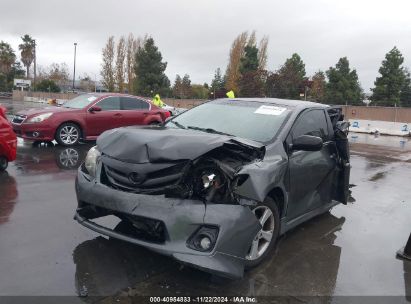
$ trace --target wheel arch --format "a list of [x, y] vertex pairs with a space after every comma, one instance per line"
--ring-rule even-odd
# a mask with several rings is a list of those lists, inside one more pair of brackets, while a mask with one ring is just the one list
[[267, 196], [273, 199], [276, 203], [280, 214], [280, 218], [282, 218], [285, 216], [286, 198], [284, 191], [281, 187], [273, 187], [275, 188], [271, 189]]

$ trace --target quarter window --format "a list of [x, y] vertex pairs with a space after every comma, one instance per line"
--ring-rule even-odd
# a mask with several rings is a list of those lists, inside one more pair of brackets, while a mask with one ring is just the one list
[[119, 110], [120, 110], [120, 98], [118, 97], [109, 97], [105, 99], [104, 99], [96, 104], [96, 106], [100, 107], [102, 110], [102, 111]]
[[303, 113], [298, 119], [296, 123], [293, 128], [292, 135], [294, 139], [302, 135], [310, 135], [320, 137], [324, 140], [328, 140], [328, 128], [326, 119], [325, 114], [323, 110], [310, 110], [310, 111]]
[[149, 105], [146, 101], [135, 98], [129, 97], [122, 97], [121, 100], [122, 106], [122, 110], [147, 110], [149, 109]]

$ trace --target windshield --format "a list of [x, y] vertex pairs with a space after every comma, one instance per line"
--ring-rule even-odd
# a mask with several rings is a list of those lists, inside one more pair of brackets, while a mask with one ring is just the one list
[[81, 95], [72, 99], [67, 101], [63, 106], [64, 107], [68, 108], [81, 109], [87, 106], [91, 103], [95, 101], [98, 97], [94, 95], [88, 94], [84, 94], [86, 95]]
[[181, 114], [167, 123], [167, 127], [176, 128], [184, 128], [197, 130], [212, 133], [232, 135], [264, 143], [269, 141], [275, 137], [286, 119], [291, 110], [281, 105], [249, 101], [233, 100], [235, 101], [223, 100], [219, 100], [206, 103]]

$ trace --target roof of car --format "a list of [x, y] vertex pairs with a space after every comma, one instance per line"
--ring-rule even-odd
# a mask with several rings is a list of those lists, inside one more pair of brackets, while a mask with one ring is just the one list
[[324, 104], [306, 101], [300, 100], [278, 99], [280, 98], [238, 98], [230, 99], [226, 98], [226, 100], [239, 101], [249, 101], [265, 103], [270, 103], [278, 105], [282, 105], [287, 107], [298, 108], [302, 108], [321, 107], [326, 108], [330, 106]]

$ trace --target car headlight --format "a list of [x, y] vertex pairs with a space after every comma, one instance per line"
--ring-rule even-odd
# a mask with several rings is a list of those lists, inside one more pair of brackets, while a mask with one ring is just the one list
[[52, 116], [53, 113], [51, 112], [48, 113], [40, 114], [33, 117], [27, 120], [28, 123], [38, 123], [43, 121], [47, 119], [51, 116]]
[[97, 146], [93, 146], [88, 152], [85, 161], [85, 166], [91, 177], [96, 177], [96, 175], [97, 163], [101, 155], [100, 151], [97, 148]]

